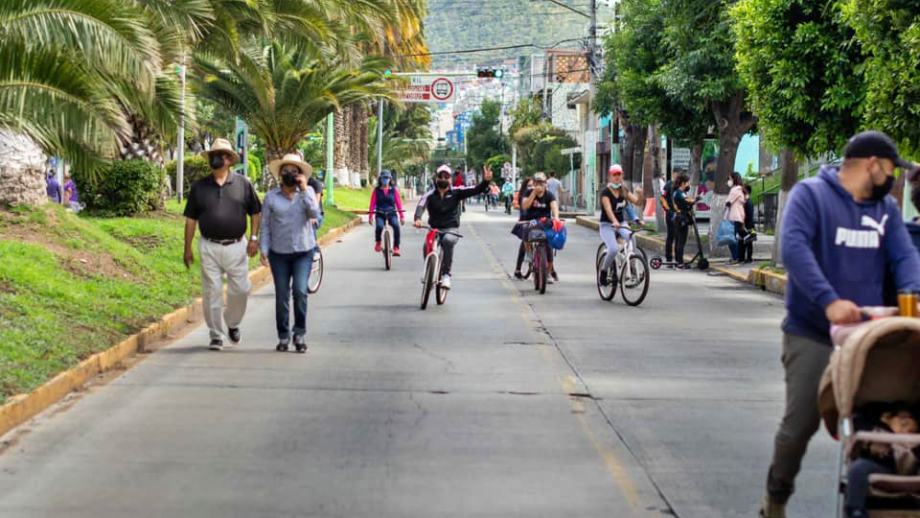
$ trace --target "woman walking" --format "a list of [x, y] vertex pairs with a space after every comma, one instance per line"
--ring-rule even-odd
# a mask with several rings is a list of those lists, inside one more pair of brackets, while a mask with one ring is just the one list
[[[280, 352], [287, 351], [293, 334], [293, 341], [296, 352], [305, 353], [307, 349], [305, 336], [306, 332], [308, 284], [316, 247], [315, 227], [319, 211], [315, 192], [307, 182], [312, 173], [312, 166], [293, 153], [270, 163], [269, 168], [273, 175], [280, 180], [280, 186], [267, 194], [263, 203], [261, 259], [263, 265], [270, 266], [274, 282], [276, 301], [276, 325], [279, 342], [275, 349]], [[294, 326], [291, 330], [290, 321], [292, 291], [293, 299]]]

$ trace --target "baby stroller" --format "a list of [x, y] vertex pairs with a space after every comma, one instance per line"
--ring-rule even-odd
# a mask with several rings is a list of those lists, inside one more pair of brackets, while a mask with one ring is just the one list
[[[841, 442], [838, 463], [838, 517], [844, 516], [844, 498], [846, 491], [846, 478], [853, 455], [854, 448], [861, 444], [875, 443], [920, 445], [920, 434], [875, 433], [855, 430], [853, 421], [854, 413], [867, 405], [899, 401], [915, 404], [920, 398], [920, 318], [889, 317], [853, 326], [837, 327], [832, 331], [835, 347], [819, 387], [819, 407], [823, 421], [830, 434]], [[920, 518], [920, 476], [871, 474], [869, 478], [869, 516], [873, 518]]]

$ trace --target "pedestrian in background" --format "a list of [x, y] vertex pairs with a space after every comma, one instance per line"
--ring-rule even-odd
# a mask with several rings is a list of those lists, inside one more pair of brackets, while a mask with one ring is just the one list
[[[522, 180], [520, 189], [517, 196], [519, 207], [519, 217], [518, 222], [512, 230], [512, 234], [517, 235], [515, 231], [519, 223], [526, 221], [526, 215], [527, 211], [524, 209], [523, 202], [524, 199], [532, 188], [532, 179], [526, 178]], [[516, 259], [514, 275], [516, 279], [521, 280], [525, 279], [521, 271], [526, 253], [526, 249], [522, 238], [519, 247], [518, 254]]]
[[753, 215], [753, 204], [751, 198], [752, 191], [750, 185], [744, 184], [744, 190], [745, 200], [744, 204], [745, 216], [744, 224], [745, 232], [745, 237], [740, 249], [739, 260], [746, 264], [753, 263], [753, 254], [754, 242], [756, 239], [756, 233]]
[[665, 214], [666, 229], [665, 252], [665, 258], [667, 263], [672, 263], [674, 256], [675, 241], [676, 235], [674, 223], [675, 212], [673, 208], [673, 198], [674, 184], [683, 170], [675, 169], [672, 173], [672, 177], [663, 185], [659, 198], [659, 202], [664, 210]]
[[[257, 255], [262, 204], [247, 176], [230, 173], [230, 167], [241, 159], [227, 140], [220, 138], [215, 140], [210, 150], [202, 153], [212, 170], [212, 174], [192, 183], [184, 213], [186, 218], [184, 263], [188, 269], [194, 261], [192, 245], [197, 225], [201, 233], [199, 247], [204, 315], [210, 336], [209, 349], [218, 351], [223, 349], [225, 336], [223, 324], [227, 325], [227, 336], [233, 344], [239, 343], [241, 339], [239, 326], [244, 316], [251, 287], [248, 275], [248, 258]], [[226, 308], [224, 308], [223, 283], [224, 274], [227, 278]], [[250, 238], [248, 244], [244, 238], [247, 228], [247, 215], [249, 219]]]
[[745, 197], [742, 176], [737, 172], [732, 172], [728, 183], [730, 190], [726, 203], [726, 207], [728, 214], [728, 220], [733, 224], [736, 242], [729, 246], [731, 254], [731, 261], [729, 264], [741, 262], [741, 247], [747, 234], [744, 223], [745, 219]]
[[556, 178], [556, 171], [549, 171], [548, 174], [549, 177], [547, 181], [546, 187], [549, 192], [553, 194], [553, 195], [557, 201], [561, 200], [560, 195], [563, 191], [562, 182]]
[[893, 141], [884, 133], [869, 131], [853, 136], [844, 148], [844, 159], [841, 166], [824, 165], [816, 177], [799, 182], [790, 193], [781, 228], [782, 256], [788, 275], [786, 294], [787, 315], [783, 323], [782, 363], [785, 371], [786, 397], [785, 412], [775, 438], [773, 458], [769, 468], [760, 516], [770, 518], [785, 518], [785, 505], [794, 491], [795, 481], [810, 439], [819, 428], [820, 418], [817, 399], [818, 387], [832, 351], [829, 326], [857, 323], [862, 320], [861, 307], [884, 305], [885, 273], [890, 273], [896, 290], [920, 292], [920, 256], [911, 241], [895, 199], [888, 195], [893, 185], [895, 168], [910, 170], [916, 166], [901, 159]]
[[56, 204], [62, 204], [63, 192], [61, 184], [57, 180], [55, 172], [51, 169], [46, 176], [46, 192], [50, 201]]
[[[296, 352], [305, 353], [307, 349], [306, 341], [308, 300], [308, 284], [317, 245], [315, 227], [318, 223], [319, 209], [316, 193], [307, 180], [312, 174], [312, 166], [293, 153], [269, 163], [269, 168], [273, 175], [280, 180], [280, 186], [267, 193], [263, 205], [261, 248], [261, 263], [271, 268], [275, 291], [275, 317], [278, 340], [277, 351], [282, 352], [287, 351], [293, 334], [293, 342]], [[294, 326], [290, 327], [291, 303], [293, 297]]]
[[674, 184], [672, 197], [673, 203], [672, 205], [675, 212], [674, 226], [675, 230], [675, 267], [679, 269], [685, 269], [684, 258], [684, 251], [689, 232], [689, 227], [692, 223], [693, 211], [693, 207], [696, 200], [688, 195], [690, 188], [690, 180], [687, 174], [681, 172]]
[[64, 203], [74, 212], [80, 212], [84, 207], [79, 201], [79, 197], [76, 183], [74, 181], [69, 174], [65, 174], [64, 178], [63, 191]]

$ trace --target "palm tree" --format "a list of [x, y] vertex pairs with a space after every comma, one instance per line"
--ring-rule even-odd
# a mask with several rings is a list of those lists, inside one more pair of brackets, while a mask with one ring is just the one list
[[[402, 172], [413, 165], [425, 162], [430, 154], [429, 140], [422, 138], [412, 138], [400, 135], [395, 129], [385, 129], [383, 134], [382, 159], [383, 168]], [[368, 152], [371, 163], [376, 163], [377, 157], [377, 119], [370, 119], [369, 128], [369, 139]]]
[[195, 65], [200, 74], [195, 82], [201, 96], [212, 101], [244, 119], [266, 145], [266, 160], [272, 160], [295, 150], [299, 142], [328, 114], [333, 112], [343, 105], [390, 94], [382, 78], [386, 63], [378, 58], [368, 57], [358, 66], [352, 66], [337, 58], [324, 59], [312, 49], [273, 42], [265, 45], [251, 45], [243, 48], [237, 62], [224, 62], [201, 56], [196, 57]]

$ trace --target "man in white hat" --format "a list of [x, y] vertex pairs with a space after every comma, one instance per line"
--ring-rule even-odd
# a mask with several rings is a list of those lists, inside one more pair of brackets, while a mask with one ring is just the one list
[[[200, 230], [199, 251], [201, 266], [204, 317], [210, 332], [210, 350], [223, 350], [225, 335], [234, 345], [241, 340], [239, 325], [244, 315], [251, 287], [248, 275], [248, 258], [257, 254], [262, 207], [254, 188], [246, 176], [231, 174], [230, 167], [241, 159], [227, 140], [218, 138], [209, 151], [202, 152], [214, 174], [192, 183], [184, 213], [186, 218], [184, 263], [188, 269], [194, 261], [192, 246], [196, 225]], [[223, 300], [223, 275], [227, 275], [227, 299], [225, 308]], [[250, 239], [244, 240], [249, 216]], [[224, 320], [227, 326], [226, 336], [224, 332]]]
[[[264, 201], [264, 216], [262, 220], [261, 260], [263, 265], [270, 266], [274, 282], [276, 303], [276, 328], [279, 340], [275, 350], [281, 352], [287, 351], [292, 337], [296, 353], [305, 353], [307, 349], [306, 340], [309, 278], [317, 245], [315, 229], [320, 212], [317, 194], [308, 181], [312, 173], [312, 166], [295, 153], [291, 153], [278, 160], [270, 161], [269, 168], [273, 175], [280, 180], [280, 186], [267, 194]], [[293, 329], [290, 323], [292, 297], [294, 320]]]

